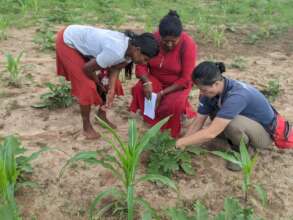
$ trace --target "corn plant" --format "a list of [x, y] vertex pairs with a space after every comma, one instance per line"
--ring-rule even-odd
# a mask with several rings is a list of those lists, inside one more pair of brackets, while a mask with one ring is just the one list
[[0, 42], [1, 40], [5, 40], [7, 39], [7, 35], [6, 30], [8, 26], [8, 22], [6, 18], [4, 16], [0, 16]]
[[100, 203], [102, 199], [111, 196], [116, 200], [110, 202], [100, 209], [96, 217], [101, 217], [111, 210], [115, 212], [115, 207], [119, 202], [122, 207], [119, 207], [120, 210], [125, 209], [127, 213], [127, 220], [133, 220], [135, 215], [134, 210], [139, 206], [143, 207], [145, 211], [142, 215], [142, 219], [150, 219], [155, 216], [155, 212], [146, 201], [135, 194], [135, 185], [142, 181], [159, 181], [175, 190], [177, 189], [173, 181], [166, 177], [159, 175], [151, 174], [153, 175], [145, 175], [141, 177], [137, 177], [137, 171], [139, 164], [141, 154], [146, 147], [152, 137], [159, 132], [160, 128], [167, 122], [168, 118], [164, 119], [151, 128], [141, 137], [138, 136], [136, 122], [133, 120], [129, 120], [128, 139], [128, 143], [124, 142], [120, 136], [106, 123], [97, 117], [97, 119], [103, 127], [109, 131], [113, 138], [113, 140], [108, 138], [102, 134], [104, 139], [109, 143], [114, 152], [114, 156], [104, 154], [100, 151], [81, 152], [72, 157], [66, 164], [61, 171], [60, 175], [62, 175], [64, 168], [73, 162], [81, 160], [91, 164], [98, 164], [111, 171], [116, 178], [120, 181], [123, 186], [122, 190], [115, 187], [111, 188], [99, 193], [92, 203], [90, 210], [90, 219], [92, 219], [96, 206]]
[[55, 34], [50, 28], [48, 24], [43, 24], [39, 30], [38, 31], [34, 39], [34, 43], [38, 44], [39, 45], [41, 50], [43, 51], [50, 50], [54, 51], [55, 49]]
[[202, 152], [196, 152], [189, 148], [185, 151], [180, 150], [175, 147], [176, 140], [171, 137], [168, 132], [165, 132], [158, 134], [153, 138], [152, 138], [148, 147], [150, 153], [149, 164], [148, 162], [147, 172], [151, 174], [158, 174], [170, 177], [176, 172], [180, 170], [189, 175], [195, 175], [195, 171], [192, 167], [191, 161], [191, 157], [190, 153], [199, 154]]
[[0, 144], [0, 216], [4, 219], [18, 220], [22, 218], [20, 218], [16, 202], [14, 196], [15, 192], [19, 187], [26, 186], [32, 186], [33, 183], [26, 180], [25, 174], [32, 172], [32, 168], [30, 163], [33, 159], [37, 158], [40, 153], [44, 151], [48, 150], [48, 148], [44, 148], [37, 152], [35, 152], [29, 156], [24, 156], [23, 154], [26, 150], [21, 144], [18, 139], [13, 136], [9, 136], [4, 139], [3, 144]]
[[[213, 154], [221, 157], [226, 160], [236, 164], [240, 166], [242, 170], [243, 178], [242, 188], [244, 195], [244, 200], [246, 205], [248, 201], [248, 192], [252, 184], [251, 183], [251, 178], [252, 172], [257, 160], [257, 154], [252, 157], [250, 156], [245, 143], [244, 143], [243, 139], [241, 139], [240, 146], [240, 153], [238, 152], [232, 151], [232, 154], [219, 151], [214, 151], [212, 152]], [[258, 188], [260, 193], [258, 194], [264, 194], [264, 192], [261, 192], [261, 188], [259, 186]], [[263, 195], [261, 197], [265, 199]]]
[[20, 82], [19, 82], [21, 74], [20, 60], [23, 54], [23, 52], [19, 53], [15, 59], [10, 53], [5, 54], [6, 60], [6, 70], [9, 74], [9, 84], [13, 85], [14, 86], [19, 86]]
[[40, 96], [41, 102], [31, 106], [34, 108], [46, 108], [50, 109], [65, 108], [71, 106], [73, 103], [73, 98], [71, 95], [71, 89], [70, 84], [66, 82], [64, 78], [60, 78], [59, 80], [59, 84], [48, 83], [46, 84], [48, 88], [50, 91], [46, 93], [45, 93]]

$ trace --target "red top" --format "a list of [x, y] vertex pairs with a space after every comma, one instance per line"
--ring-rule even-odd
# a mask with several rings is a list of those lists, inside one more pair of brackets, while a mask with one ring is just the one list
[[[186, 32], [182, 32], [178, 43], [172, 51], [166, 52], [162, 49], [162, 45], [160, 45], [160, 51], [158, 55], [149, 61], [150, 73], [148, 70], [147, 65], [136, 65], [136, 73], [137, 77], [150, 74], [159, 80], [162, 84], [164, 88], [168, 87], [175, 83], [175, 84], [182, 85], [186, 88], [191, 87], [192, 85], [191, 77], [194, 66], [195, 68], [195, 63], [197, 55], [197, 46], [193, 40]], [[160, 36], [157, 31], [154, 36], [160, 41]]]

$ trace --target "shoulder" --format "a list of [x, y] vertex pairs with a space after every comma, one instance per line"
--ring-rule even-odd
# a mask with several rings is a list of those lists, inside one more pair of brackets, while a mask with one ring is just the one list
[[181, 35], [182, 42], [189, 44], [195, 44], [195, 42], [193, 38], [186, 32], [182, 32]]

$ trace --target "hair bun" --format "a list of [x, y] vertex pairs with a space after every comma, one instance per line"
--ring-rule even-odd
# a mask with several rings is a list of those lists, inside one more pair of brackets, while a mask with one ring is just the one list
[[169, 13], [166, 15], [171, 16], [173, 16], [179, 18], [180, 18], [180, 17], [177, 12], [176, 10], [169, 10]]
[[226, 71], [226, 68], [224, 63], [222, 62], [217, 62], [215, 63], [218, 68], [220, 71], [220, 73], [222, 73]]

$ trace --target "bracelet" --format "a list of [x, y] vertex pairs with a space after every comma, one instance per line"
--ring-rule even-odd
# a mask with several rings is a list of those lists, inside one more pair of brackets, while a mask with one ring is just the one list
[[143, 82], [143, 86], [149, 85], [153, 84], [149, 81], [148, 81], [144, 83]]

